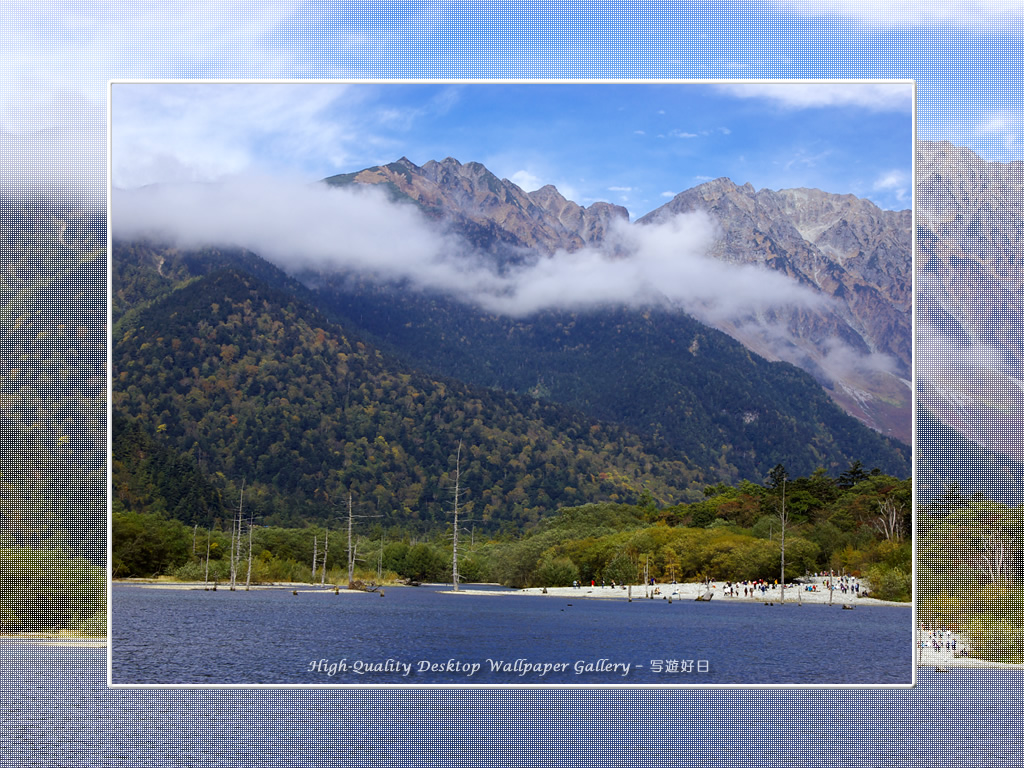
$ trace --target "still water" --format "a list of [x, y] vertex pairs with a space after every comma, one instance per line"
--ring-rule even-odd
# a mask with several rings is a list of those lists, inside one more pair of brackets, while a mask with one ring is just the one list
[[104, 649], [55, 648], [0, 641], [0, 766], [120, 766], [314, 766], [700, 766], [909, 768], [919, 766], [1021, 766], [1018, 738], [1024, 717], [1024, 673], [984, 670], [922, 671], [913, 689], [426, 689], [366, 688], [318, 689], [110, 689], [105, 686], [106, 654]]
[[836, 606], [652, 600], [571, 599], [510, 594], [451, 594], [446, 587], [393, 588], [380, 593], [340, 593], [263, 589], [243, 592], [166, 589], [114, 585], [112, 601], [111, 678], [114, 684], [530, 684], [534, 685], [735, 684], [911, 684], [914, 666], [910, 608], [861, 605], [851, 612]]

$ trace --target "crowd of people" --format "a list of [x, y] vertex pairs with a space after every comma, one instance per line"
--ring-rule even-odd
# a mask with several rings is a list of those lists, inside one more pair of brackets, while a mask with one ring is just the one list
[[926, 630], [925, 625], [921, 624], [919, 635], [920, 646], [923, 650], [929, 648], [938, 653], [944, 651], [951, 653], [955, 656], [958, 648], [957, 643], [957, 637], [951, 630], [945, 629], [936, 629]]
[[[843, 595], [860, 596], [862, 587], [860, 581], [854, 577], [845, 575], [838, 576], [827, 572], [810, 574], [810, 580], [803, 580], [785, 585], [788, 590], [800, 590], [818, 593], [833, 590]], [[755, 579], [757, 580], [726, 581], [721, 584], [723, 590], [722, 594], [727, 597], [765, 598], [771, 590], [773, 594], [778, 594], [780, 585], [778, 580]], [[594, 580], [590, 581], [589, 587], [615, 588], [620, 585], [613, 581], [608, 585], [602, 578], [599, 584]], [[715, 581], [705, 580], [702, 582], [708, 590], [714, 590], [719, 586]], [[578, 589], [585, 587], [587, 583], [575, 579], [572, 584], [573, 588]], [[653, 586], [657, 585], [655, 579], [651, 578], [649, 583]], [[655, 594], [660, 593], [660, 588], [656, 588]], [[675, 585], [677, 581], [673, 580], [669, 583]]]

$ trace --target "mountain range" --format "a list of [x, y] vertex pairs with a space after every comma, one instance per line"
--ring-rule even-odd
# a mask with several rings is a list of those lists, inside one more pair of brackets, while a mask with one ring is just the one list
[[[637, 221], [638, 226], [655, 225], [683, 213], [700, 210], [710, 215], [720, 230], [709, 255], [722, 262], [757, 266], [783, 274], [823, 299], [819, 306], [771, 307], [758, 313], [726, 316], [691, 304], [687, 310], [705, 323], [722, 330], [768, 360], [786, 360], [811, 373], [842, 408], [877, 431], [911, 443], [911, 384], [912, 228], [911, 211], [883, 211], [868, 200], [807, 189], [762, 191], [721, 178], [690, 189]], [[627, 209], [600, 201], [585, 208], [566, 200], [552, 185], [527, 193], [508, 180], [498, 178], [479, 163], [462, 163], [452, 158], [417, 166], [404, 157], [396, 162], [326, 179], [327, 185], [383, 185], [394, 198], [411, 201], [505, 265], [516, 264], [537, 251], [549, 258], [606, 243], [614, 226], [628, 223]]]
[[941, 495], [953, 484], [966, 494], [980, 492], [1014, 506], [1024, 498], [1024, 448], [1019, 438], [1024, 422], [1024, 336], [1019, 332], [1024, 319], [1024, 276], [1020, 254], [1024, 238], [1024, 216], [1019, 202], [1024, 191], [1024, 164], [987, 162], [971, 151], [945, 142], [919, 141], [917, 150], [918, 180], [917, 268], [918, 296], [917, 316], [920, 485], [925, 498]]
[[[759, 276], [775, 270], [816, 299], [789, 316], [780, 307], [757, 320], [770, 331], [757, 342], [749, 321], [724, 330], [746, 337], [751, 349], [670, 299], [539, 310], [517, 316], [488, 310], [463, 297], [324, 266], [283, 270], [257, 253], [236, 248], [180, 247], [167, 241], [114, 238], [114, 350], [115, 487], [139, 490], [118, 434], [129, 435], [128, 423], [191, 462], [230, 495], [244, 476], [276, 520], [330, 515], [332, 493], [354, 487], [394, 524], [442, 525], [448, 500], [444, 485], [458, 441], [468, 440], [468, 474], [477, 478], [477, 512], [490, 526], [522, 525], [562, 506], [594, 500], [639, 500], [644, 493], [664, 503], [698, 498], [705, 484], [763, 479], [780, 462], [795, 476], [823, 468], [836, 476], [856, 461], [900, 477], [909, 474], [909, 448], [845, 413], [827, 393], [853, 390], [835, 376], [838, 338], [846, 360], [874, 360], [879, 378], [898, 381], [907, 355], [898, 262], [900, 214], [881, 211], [868, 202], [811, 191], [769, 193], [719, 180], [677, 197], [668, 205], [683, 208], [705, 195], [726, 244], [716, 258], [758, 262]], [[628, 263], [628, 232], [657, 233], [660, 216], [630, 225], [625, 209], [602, 202], [581, 208], [550, 187], [527, 193], [476, 164], [448, 159], [419, 166], [406, 160], [324, 180], [329, 186], [382, 185], [392, 200], [411, 205], [497, 274], [511, 274], [600, 249], [602, 263]], [[858, 416], [894, 434], [903, 403], [891, 391], [857, 389]], [[134, 437], [135, 450], [153, 453], [145, 439]], [[780, 359], [788, 354], [818, 376]], [[126, 490], [120, 503], [130, 504], [140, 495]], [[724, 216], [735, 205], [748, 216]], [[761, 247], [763, 258], [744, 253]]]

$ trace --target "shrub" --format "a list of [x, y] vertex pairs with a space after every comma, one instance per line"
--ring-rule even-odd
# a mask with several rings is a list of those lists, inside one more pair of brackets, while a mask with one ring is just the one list
[[534, 575], [535, 586], [551, 587], [556, 586], [567, 586], [579, 579], [579, 570], [573, 561], [567, 557], [553, 557], [549, 555], [544, 557]]
[[901, 602], [907, 602], [911, 600], [912, 577], [911, 572], [898, 568], [892, 568], [881, 565], [877, 565], [868, 570], [867, 581], [870, 586], [870, 596], [877, 599]]

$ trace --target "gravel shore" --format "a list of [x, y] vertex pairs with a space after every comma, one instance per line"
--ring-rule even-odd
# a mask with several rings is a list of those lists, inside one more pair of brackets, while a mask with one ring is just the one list
[[529, 594], [582, 599], [637, 599], [694, 600], [710, 591], [713, 600], [725, 602], [774, 603], [823, 603], [843, 606], [870, 605], [885, 605], [909, 607], [909, 603], [885, 601], [863, 596], [857, 592], [826, 589], [823, 578], [812, 581], [813, 590], [806, 589], [806, 585], [786, 585], [784, 596], [780, 587], [770, 587], [764, 593], [759, 589], [744, 596], [742, 584], [733, 586], [734, 594], [728, 596], [725, 582], [712, 582], [708, 584], [697, 582], [623, 586], [582, 585], [577, 587], [554, 587], [499, 591], [474, 590], [472, 586], [460, 587], [459, 593], [499, 595], [504, 594]]

